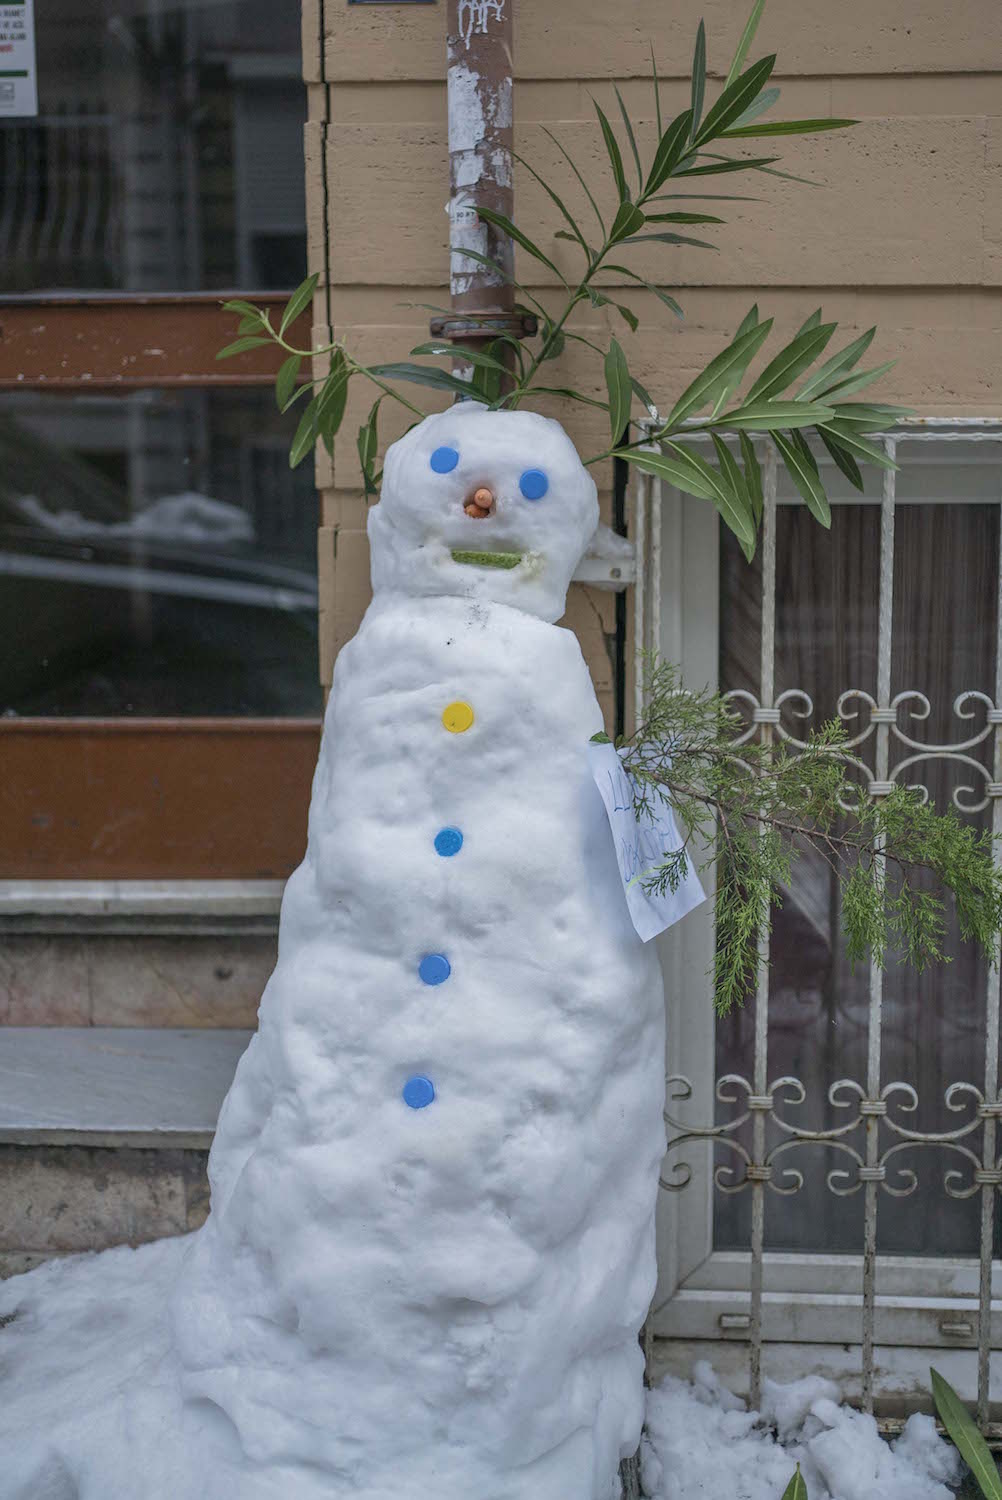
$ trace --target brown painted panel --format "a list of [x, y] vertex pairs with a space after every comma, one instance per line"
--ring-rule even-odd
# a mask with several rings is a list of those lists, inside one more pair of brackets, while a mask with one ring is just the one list
[[0, 719], [0, 878], [52, 879], [209, 878], [285, 878], [301, 860], [305, 849], [310, 789], [320, 741], [319, 720], [66, 720]]
[[[1002, 58], [1002, 8], [993, 0], [845, 0], [837, 7], [804, 4], [804, 0], [770, 0], [755, 40], [754, 56], [777, 51], [783, 73], [819, 75], [983, 71], [988, 61]], [[751, 6], [738, 0], [679, 0], [667, 9], [662, 0], [624, 0], [612, 10], [606, 0], [515, 0], [515, 65], [517, 77], [594, 79], [649, 74], [652, 42], [663, 77], [684, 76], [691, 60], [693, 40], [700, 17], [705, 18], [711, 70], [726, 71]], [[445, 6], [341, 5], [326, 6], [325, 69], [327, 80], [441, 78], [445, 64]]]
[[[200, 294], [136, 294], [74, 295], [51, 294], [0, 297], [0, 389], [128, 389], [145, 387], [270, 385], [285, 354], [270, 344], [219, 363], [216, 352], [237, 336], [238, 315], [221, 311], [228, 294]], [[289, 293], [251, 293], [240, 296], [258, 306], [282, 309]], [[302, 349], [310, 345], [310, 313], [305, 313], [293, 326], [288, 339]]]

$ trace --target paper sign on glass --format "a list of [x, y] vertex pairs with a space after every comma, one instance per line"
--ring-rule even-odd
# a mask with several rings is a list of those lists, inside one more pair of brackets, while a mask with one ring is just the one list
[[0, 0], [0, 117], [32, 117], [38, 114], [33, 0], [17, 0], [16, 4], [7, 0]]
[[649, 816], [638, 819], [634, 810], [633, 788], [618, 752], [611, 742], [591, 742], [588, 746], [590, 768], [608, 814], [629, 910], [635, 929], [645, 942], [676, 923], [706, 898], [695, 870], [687, 854], [685, 873], [676, 890], [658, 894], [644, 889], [644, 878], [665, 861], [666, 855], [681, 849], [683, 844], [670, 805], [666, 802], [656, 803]]

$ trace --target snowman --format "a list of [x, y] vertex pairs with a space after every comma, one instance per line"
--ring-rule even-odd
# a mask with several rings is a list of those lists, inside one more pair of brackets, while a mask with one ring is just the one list
[[259, 1025], [223, 1106], [209, 1163], [212, 1212], [177, 1266], [166, 1327], [190, 1465], [162, 1485], [171, 1496], [329, 1496], [372, 1500], [617, 1500], [620, 1459], [637, 1449], [643, 1414], [641, 1329], [655, 1285], [654, 1211], [663, 1141], [663, 992], [657, 957], [631, 923], [605, 808], [589, 769], [588, 744], [602, 720], [575, 636], [556, 626], [574, 568], [598, 526], [596, 488], [560, 425], [531, 412], [490, 413], [470, 401], [424, 420], [388, 451], [380, 501], [369, 514], [374, 596], [359, 630], [337, 660], [312, 798], [307, 855], [284, 892], [277, 966], [263, 996]]

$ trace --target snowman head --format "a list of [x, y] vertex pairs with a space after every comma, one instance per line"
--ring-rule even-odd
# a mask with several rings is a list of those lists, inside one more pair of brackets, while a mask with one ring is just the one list
[[418, 595], [457, 595], [503, 603], [552, 622], [564, 614], [566, 587], [599, 522], [596, 486], [559, 423], [531, 412], [488, 411], [475, 401], [466, 401], [426, 418], [387, 450], [380, 501], [369, 514], [373, 590]]

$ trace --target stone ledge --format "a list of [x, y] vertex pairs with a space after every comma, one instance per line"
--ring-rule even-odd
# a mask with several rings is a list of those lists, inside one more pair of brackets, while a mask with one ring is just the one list
[[0, 1032], [0, 1145], [114, 1147], [208, 1150], [219, 1111], [238, 1062], [252, 1035], [248, 1030], [32, 1027], [1, 1027]]

